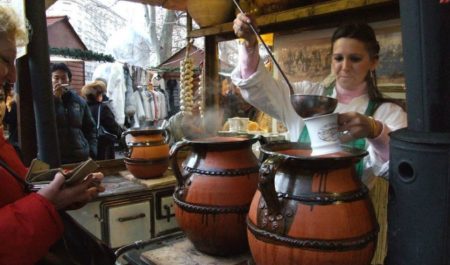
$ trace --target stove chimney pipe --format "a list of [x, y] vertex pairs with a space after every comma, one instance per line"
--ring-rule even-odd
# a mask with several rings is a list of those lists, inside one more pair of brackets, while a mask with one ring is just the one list
[[400, 0], [400, 8], [407, 94], [408, 128], [391, 133], [390, 182], [388, 212], [388, 252], [386, 265], [450, 265], [450, 239], [450, 169], [449, 165], [450, 155], [450, 4], [439, 4], [439, 0]]

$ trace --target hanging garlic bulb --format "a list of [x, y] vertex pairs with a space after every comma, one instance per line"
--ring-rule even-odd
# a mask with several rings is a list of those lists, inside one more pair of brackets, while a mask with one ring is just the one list
[[205, 89], [205, 74], [204, 67], [201, 68], [201, 73], [199, 77], [199, 80], [198, 93], [201, 95], [199, 100], [200, 100], [199, 108], [200, 116], [203, 120], [204, 118], [204, 101], [203, 97]]
[[194, 67], [192, 59], [189, 56], [189, 43], [188, 45], [186, 55], [184, 60], [180, 61], [180, 109], [184, 115], [192, 115], [193, 102], [194, 74]]

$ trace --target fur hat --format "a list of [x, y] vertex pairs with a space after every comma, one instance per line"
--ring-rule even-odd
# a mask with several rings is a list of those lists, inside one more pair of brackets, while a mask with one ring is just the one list
[[85, 85], [81, 90], [81, 92], [82, 96], [86, 98], [90, 96], [94, 96], [95, 97], [101, 94], [107, 93], [106, 92], [106, 86], [104, 82], [99, 80]]

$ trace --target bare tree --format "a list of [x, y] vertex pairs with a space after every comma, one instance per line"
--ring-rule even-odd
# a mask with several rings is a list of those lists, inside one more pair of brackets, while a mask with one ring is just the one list
[[[179, 19], [180, 16], [175, 11], [166, 9], [165, 12], [164, 17], [161, 24], [157, 24], [157, 17], [156, 10], [155, 6], [145, 5], [145, 20], [148, 27], [148, 32], [150, 37], [151, 43], [152, 48], [155, 53], [156, 57], [156, 61], [153, 65], [157, 65], [171, 56], [173, 53], [174, 32], [175, 26], [180, 26]], [[157, 32], [161, 32], [159, 38]]]

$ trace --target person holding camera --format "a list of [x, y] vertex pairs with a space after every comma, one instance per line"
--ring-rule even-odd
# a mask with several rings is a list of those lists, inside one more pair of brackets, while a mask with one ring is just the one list
[[53, 89], [55, 109], [57, 127], [61, 158], [61, 163], [64, 164], [80, 162], [86, 160], [90, 157], [97, 158], [97, 135], [96, 124], [85, 100], [75, 92], [71, 90], [70, 85], [72, 77], [72, 73], [66, 64], [62, 63], [56, 63], [51, 65], [51, 77]]

